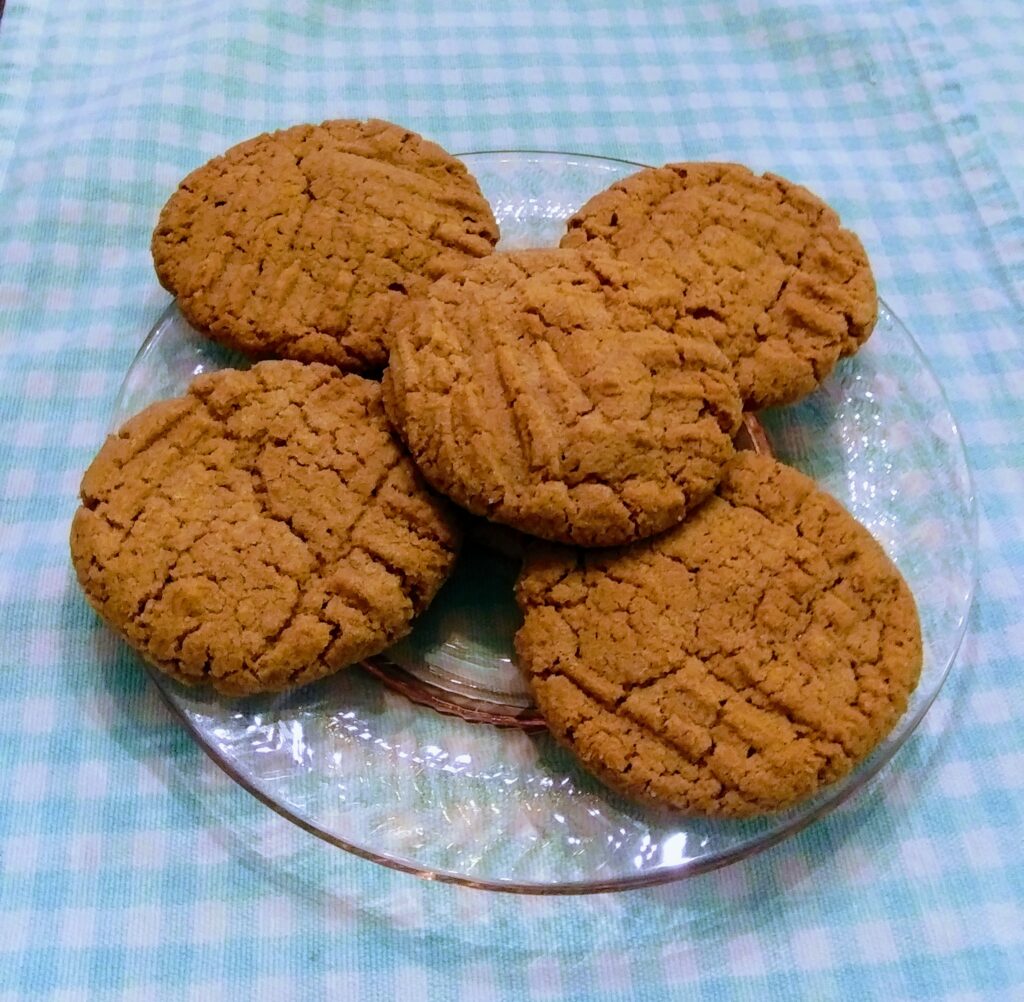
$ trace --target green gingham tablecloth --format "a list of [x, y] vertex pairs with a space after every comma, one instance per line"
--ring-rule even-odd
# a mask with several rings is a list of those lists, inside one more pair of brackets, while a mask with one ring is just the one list
[[[486, 1000], [720, 998], [1024, 999], [1024, 448], [1024, 151], [1024, 10], [1011, 0], [907, 2], [532, 2], [419, 4], [316, 0], [8, 0], [0, 29], [0, 1000], [293, 998]], [[882, 294], [917, 335], [940, 376], [966, 440], [979, 491], [981, 579], [968, 636], [950, 681], [921, 728], [868, 792], [796, 838], [754, 859], [675, 886], [585, 899], [526, 899], [422, 882], [327, 847], [267, 811], [213, 767], [163, 708], [129, 654], [95, 623], [69, 573], [66, 537], [81, 472], [102, 439], [119, 382], [145, 334], [168, 301], [153, 277], [147, 243], [158, 209], [184, 172], [242, 138], [268, 128], [329, 117], [377, 115], [412, 126], [453, 149], [526, 148], [594, 152], [654, 163], [683, 158], [733, 159], [799, 179], [834, 203], [869, 248]]]

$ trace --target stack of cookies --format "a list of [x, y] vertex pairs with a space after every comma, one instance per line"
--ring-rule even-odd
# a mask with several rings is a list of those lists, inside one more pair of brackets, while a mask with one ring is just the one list
[[515, 594], [524, 618], [515, 642], [519, 663], [553, 735], [609, 786], [637, 800], [688, 813], [742, 816], [784, 809], [851, 770], [902, 716], [921, 669], [921, 636], [913, 599], [902, 577], [864, 527], [800, 472], [735, 447], [744, 411], [797, 401], [870, 335], [878, 309], [873, 278], [861, 244], [826, 205], [800, 186], [735, 165], [691, 163], [639, 171], [591, 199], [569, 220], [560, 247], [501, 253], [492, 211], [465, 166], [433, 143], [388, 122], [345, 120], [297, 127], [246, 141], [187, 176], [161, 213], [152, 246], [157, 274], [196, 330], [266, 362], [198, 377], [185, 397], [153, 404], [109, 438], [85, 475], [71, 537], [72, 559], [89, 602], [147, 660], [179, 680], [238, 696], [300, 686], [388, 648], [408, 632], [453, 568], [462, 532], [486, 519], [524, 559]]

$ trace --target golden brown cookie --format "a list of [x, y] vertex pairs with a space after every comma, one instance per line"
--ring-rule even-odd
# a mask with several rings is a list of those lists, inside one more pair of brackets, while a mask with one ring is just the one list
[[470, 511], [543, 538], [589, 546], [617, 544], [647, 536], [673, 525], [712, 490], [733, 450], [731, 438], [740, 423], [741, 407], [728, 362], [711, 341], [674, 334], [651, 325], [643, 283], [629, 284], [621, 263], [570, 250], [547, 249], [495, 254], [435, 283], [410, 324], [396, 333], [383, 387], [386, 410], [428, 481]]
[[71, 534], [71, 556], [83, 590], [98, 613], [149, 661], [182, 683], [211, 683], [219, 692], [234, 695], [280, 690], [307, 683], [384, 649], [409, 631], [411, 619], [425, 608], [452, 568], [458, 537], [455, 511], [426, 488], [386, 424], [378, 384], [324, 365], [272, 360], [246, 371], [224, 370], [196, 378], [185, 397], [156, 403], [129, 421], [106, 442], [84, 476]]
[[772, 174], [758, 176], [738, 164], [678, 163], [634, 173], [591, 199], [570, 219], [562, 247], [595, 245], [675, 281], [675, 307], [657, 319], [671, 329], [698, 330], [713, 338], [732, 362], [745, 405], [752, 409], [791, 402], [812, 391], [831, 372], [840, 357], [853, 354], [871, 333], [877, 317], [877, 290], [865, 251], [855, 234], [840, 227], [838, 215], [806, 189]]
[[318, 125], [302, 125], [249, 139], [189, 174], [165, 205], [151, 242], [159, 282], [175, 295], [188, 321], [215, 340], [249, 353], [325, 362], [358, 372], [381, 367], [386, 361], [386, 334], [393, 315], [409, 295], [415, 294], [437, 277], [493, 250], [499, 230], [479, 187], [464, 165], [433, 143], [401, 127], [381, 121], [334, 120]]
[[543, 546], [529, 556], [516, 588], [524, 623], [516, 637], [518, 659], [551, 730], [599, 778], [628, 797], [690, 813], [739, 817], [784, 809], [846, 774], [887, 734], [905, 710], [922, 665], [921, 635], [915, 605], [905, 581], [866, 529], [808, 478], [776, 461], [744, 451], [735, 457], [715, 494], [680, 526], [641, 545], [591, 553]]

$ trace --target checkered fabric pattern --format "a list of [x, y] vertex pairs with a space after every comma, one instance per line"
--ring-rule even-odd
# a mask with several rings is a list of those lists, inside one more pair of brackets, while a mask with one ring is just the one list
[[[0, 1000], [313, 998], [450, 1000], [734, 998], [1024, 999], [1024, 727], [1024, 438], [1024, 153], [1021, 7], [1009, 0], [979, 6], [966, 0], [850, 2], [523, 0], [434, 4], [256, 0], [7, 0], [0, 36]], [[421, 882], [324, 846], [264, 809], [209, 764], [165, 710], [129, 656], [89, 613], [69, 571], [66, 538], [80, 474], [102, 439], [116, 390], [141, 340], [168, 300], [153, 277], [147, 242], [158, 209], [183, 173], [244, 136], [295, 122], [373, 114], [408, 124], [455, 151], [504, 147], [585, 151], [649, 162], [724, 157], [799, 179], [831, 201], [866, 242], [883, 296], [916, 334], [943, 383], [968, 445], [980, 500], [980, 583], [969, 632], [953, 675], [922, 727], [864, 796], [765, 855], [678, 885], [588, 899], [525, 899]]]

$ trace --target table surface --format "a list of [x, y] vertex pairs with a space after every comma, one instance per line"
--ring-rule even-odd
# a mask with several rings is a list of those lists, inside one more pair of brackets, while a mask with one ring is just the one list
[[[192, 0], [9, 0], [0, 25], [0, 773], [0, 999], [293, 997], [319, 994], [358, 999], [1024, 998], [1024, 731], [1019, 722], [1024, 691], [1024, 340], [1024, 8], [1010, 0], [980, 6], [965, 0], [878, 2], [540, 2], [415, 4]], [[968, 446], [980, 507], [980, 581], [967, 638], [950, 681], [918, 732], [864, 795], [797, 837], [754, 859], [678, 885], [587, 899], [525, 899], [421, 882], [329, 848], [270, 813], [211, 766], [160, 704], [133, 658], [94, 620], [69, 573], [66, 537], [81, 472], [102, 440], [118, 385], [142, 338], [169, 301], [152, 274], [148, 238], [159, 208], [182, 174], [246, 135], [295, 122], [376, 115], [404, 123], [455, 150], [496, 148], [568, 149], [640, 160], [731, 159], [798, 179], [831, 201], [868, 246], [882, 295], [915, 332], [943, 384]]]

